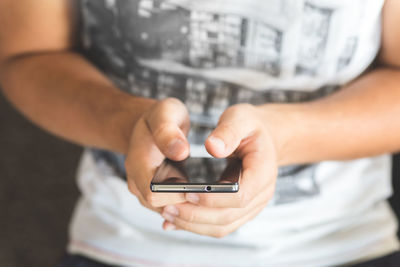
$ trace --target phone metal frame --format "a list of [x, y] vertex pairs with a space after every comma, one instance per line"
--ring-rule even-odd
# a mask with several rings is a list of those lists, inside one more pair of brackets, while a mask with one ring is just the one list
[[[150, 188], [152, 192], [176, 193], [183, 192], [211, 193], [233, 193], [238, 192], [239, 188], [238, 182], [234, 183], [223, 183], [225, 184], [215, 183], [206, 184], [186, 183], [182, 184], [176, 183], [172, 184], [160, 183], [151, 183]], [[240, 175], [239, 178], [240, 181]]]

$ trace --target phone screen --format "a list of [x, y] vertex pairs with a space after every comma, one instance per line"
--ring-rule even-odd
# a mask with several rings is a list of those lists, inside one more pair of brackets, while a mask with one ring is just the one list
[[241, 160], [234, 158], [225, 159], [209, 158], [189, 158], [185, 160], [177, 162], [166, 159], [157, 170], [152, 181], [151, 186], [152, 191], [157, 192], [237, 192], [238, 188], [238, 183], [241, 172]]

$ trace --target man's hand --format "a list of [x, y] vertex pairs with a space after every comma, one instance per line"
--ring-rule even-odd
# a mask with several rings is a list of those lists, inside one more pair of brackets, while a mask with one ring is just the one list
[[231, 194], [214, 193], [210, 194], [200, 194], [188, 193], [184, 196], [188, 202], [174, 205], [167, 205], [163, 210], [162, 215], [165, 220], [163, 227], [167, 230], [180, 229], [204, 235], [216, 237], [223, 237], [234, 231], [262, 211], [272, 196], [274, 191], [277, 172], [276, 150], [274, 142], [260, 110], [254, 106], [247, 104], [238, 104], [227, 109], [222, 115], [216, 128], [207, 139], [205, 143], [206, 148], [211, 155], [221, 158], [232, 156], [242, 158], [242, 174], [239, 191]]
[[172, 160], [179, 161], [185, 159], [189, 154], [189, 145], [186, 138], [189, 128], [189, 118], [188, 113], [184, 105], [179, 100], [172, 98], [168, 98], [153, 105], [137, 122], [133, 130], [125, 164], [127, 175], [128, 188], [138, 198], [142, 205], [156, 211], [161, 211], [161, 207], [170, 204], [180, 203], [186, 201], [183, 193], [160, 194], [150, 192], [150, 183], [156, 169], [166, 157]]

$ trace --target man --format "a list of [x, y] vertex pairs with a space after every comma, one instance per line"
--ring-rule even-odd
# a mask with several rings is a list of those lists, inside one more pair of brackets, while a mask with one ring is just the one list
[[[350, 264], [384, 256], [398, 250], [395, 219], [386, 201], [390, 193], [389, 158], [386, 154], [400, 149], [400, 122], [395, 120], [400, 114], [400, 82], [399, 21], [400, 1], [381, 1], [267, 1], [159, 1], [87, 0], [74, 4], [66, 0], [32, 0], [24, 1], [2, 0], [0, 4], [0, 80], [6, 96], [17, 108], [35, 123], [56, 135], [76, 143], [97, 148], [85, 151], [80, 168], [79, 179], [83, 194], [73, 219], [69, 252], [115, 265], [164, 265], [315, 266]], [[238, 194], [159, 194], [150, 192], [149, 184], [155, 170], [165, 158], [181, 160], [189, 156], [189, 150], [204, 143], [208, 152], [215, 157], [237, 156], [243, 160], [243, 173]], [[77, 52], [78, 36], [76, 14], [82, 14], [81, 32], [83, 49]], [[158, 228], [163, 219], [163, 230], [185, 230], [165, 233]], [[365, 71], [377, 56], [375, 67]], [[120, 155], [126, 155], [124, 167]], [[117, 177], [126, 176], [127, 183]]]

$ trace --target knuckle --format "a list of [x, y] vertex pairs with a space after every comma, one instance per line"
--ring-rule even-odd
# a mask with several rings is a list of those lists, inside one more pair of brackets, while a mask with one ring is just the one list
[[175, 221], [175, 225], [181, 230], [189, 231], [192, 232], [192, 230], [189, 226], [190, 223], [186, 222], [182, 220], [179, 219]]
[[211, 198], [206, 197], [202, 199], [201, 202], [202, 202], [201, 204], [207, 207], [211, 207], [211, 208], [216, 206], [216, 202], [215, 200]]
[[247, 198], [243, 198], [239, 200], [238, 205], [239, 208], [243, 209], [248, 207], [250, 200]]
[[252, 199], [252, 196], [250, 194], [246, 194], [246, 192], [237, 192], [240, 194], [237, 194], [234, 202], [235, 208], [244, 209], [248, 207]]
[[159, 115], [164, 113], [170, 110], [174, 107], [179, 106], [182, 104], [178, 99], [170, 97], [160, 100], [155, 104], [150, 109], [146, 114], [144, 117], [146, 122], [150, 122], [157, 118]]
[[180, 105], [182, 102], [178, 99], [174, 97], [168, 97], [164, 99], [161, 102], [167, 105]]
[[134, 182], [128, 182], [128, 184], [127, 184], [129, 192], [133, 194], [133, 195], [137, 195], [137, 193], [136, 186], [132, 183]]
[[227, 110], [226, 110], [228, 113], [233, 112], [240, 112], [244, 105], [247, 105], [242, 103], [241, 103], [239, 104], [233, 105], [227, 108]]
[[212, 237], [219, 239], [220, 239], [228, 235], [229, 233], [228, 231], [222, 228], [219, 228], [212, 233]]
[[[241, 125], [248, 127], [252, 125], [256, 120], [252, 119], [254, 118], [256, 113], [255, 110], [256, 107], [251, 104], [245, 103], [241, 103], [243, 104], [237, 104], [230, 107], [225, 111], [222, 117], [223, 118], [227, 117], [234, 118], [236, 122], [240, 122], [240, 126]], [[235, 130], [236, 133], [237, 129], [232, 129]]]
[[158, 109], [159, 107], [160, 111], [170, 110], [172, 108], [180, 108], [178, 109], [184, 108], [184, 104], [178, 99], [173, 97], [167, 97], [159, 102]]
[[254, 105], [247, 103], [243, 103], [239, 104], [239, 105], [241, 113], [246, 115], [250, 114], [254, 114], [252, 113], [254, 112], [256, 107]]
[[254, 105], [247, 103], [240, 103], [229, 107], [227, 110], [227, 112], [232, 114], [235, 115], [239, 116], [243, 116], [247, 114], [252, 111], [253, 111], [254, 107]]
[[238, 200], [237, 200], [236, 204], [236, 208], [241, 209], [246, 208], [246, 205], [244, 201], [240, 199]]
[[124, 166], [125, 170], [126, 170], [128, 171], [131, 167], [131, 162], [132, 162], [130, 157], [130, 153], [128, 153], [124, 162]]
[[223, 139], [229, 138], [227, 139], [233, 140], [237, 140], [239, 137], [237, 129], [235, 129], [234, 125], [231, 123], [222, 123], [224, 124], [220, 125], [220, 130], [222, 134], [223, 134], [225, 138]]
[[227, 210], [227, 212], [221, 213], [220, 222], [221, 225], [228, 225], [235, 221], [235, 217], [232, 211], [233, 210]]
[[128, 160], [128, 156], [124, 162], [124, 166], [125, 170], [128, 170], [130, 167], [130, 163], [129, 165], [130, 162]]
[[164, 123], [159, 124], [155, 130], [153, 132], [153, 136], [156, 138], [160, 138], [166, 135], [167, 135], [168, 132], [172, 130], [173, 126], [171, 123], [164, 122]]
[[248, 206], [250, 199], [249, 201], [249, 197], [248, 194], [242, 192], [236, 196], [236, 200], [235, 202], [236, 208], [246, 208]]
[[232, 134], [234, 134], [236, 132], [233, 124], [232, 123], [224, 122], [224, 123], [220, 125], [220, 129], [225, 132]]
[[157, 207], [158, 205], [156, 195], [150, 192], [145, 194], [144, 199], [148, 204], [149, 206], [153, 207]]
[[138, 196], [137, 198], [142, 206], [148, 208], [149, 208], [145, 201], [144, 202], [143, 198]]
[[190, 211], [187, 216], [187, 221], [193, 223], [191, 222], [195, 222], [197, 221], [197, 217], [195, 212], [191, 211]]

